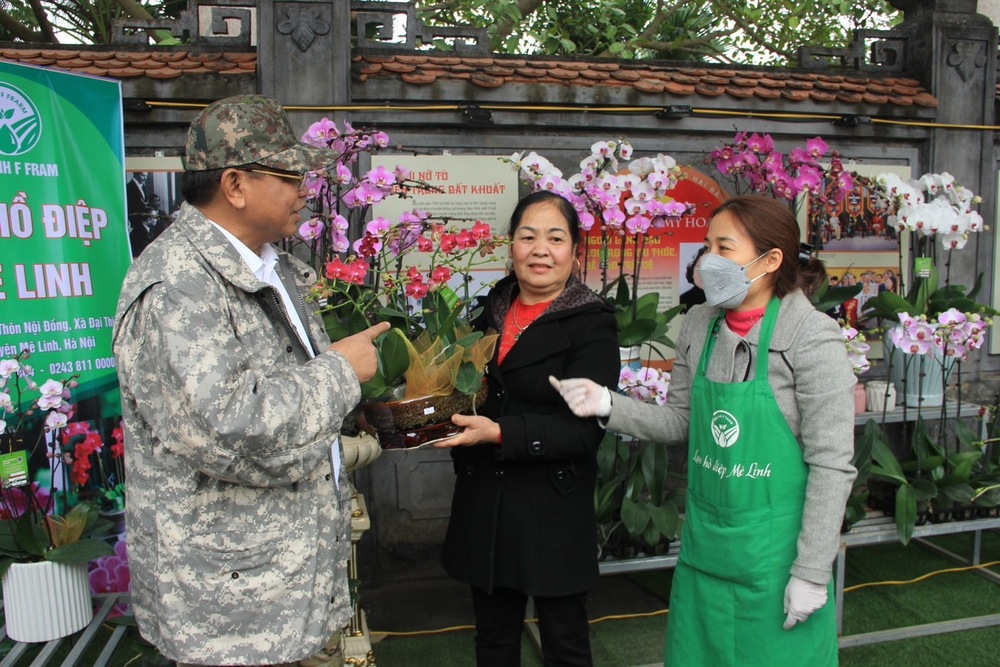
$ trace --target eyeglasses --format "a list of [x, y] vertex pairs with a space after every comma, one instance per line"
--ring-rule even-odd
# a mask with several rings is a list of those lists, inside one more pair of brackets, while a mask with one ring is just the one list
[[304, 185], [306, 179], [310, 172], [303, 172], [299, 174], [291, 173], [286, 173], [256, 168], [238, 168], [238, 170], [269, 175], [288, 180], [295, 181], [298, 189], [301, 189]]

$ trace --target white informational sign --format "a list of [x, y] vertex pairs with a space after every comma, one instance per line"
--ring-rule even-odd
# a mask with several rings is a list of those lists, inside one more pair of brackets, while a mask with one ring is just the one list
[[[371, 156], [372, 168], [381, 166], [389, 170], [401, 166], [411, 170], [413, 179], [425, 182], [434, 189], [411, 189], [409, 198], [390, 197], [372, 206], [372, 214], [396, 221], [402, 213], [416, 209], [430, 212], [435, 220], [460, 229], [470, 228], [475, 222], [480, 221], [490, 225], [494, 235], [507, 235], [510, 216], [519, 199], [517, 172], [498, 156], [466, 155], [415, 156], [411, 154], [381, 154]], [[492, 262], [481, 265], [471, 272], [479, 283], [491, 283], [506, 274], [504, 264], [508, 256], [506, 249], [499, 249]]]

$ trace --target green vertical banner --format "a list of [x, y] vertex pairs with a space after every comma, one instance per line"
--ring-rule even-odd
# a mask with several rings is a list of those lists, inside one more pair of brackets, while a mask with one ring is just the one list
[[[117, 379], [111, 345], [113, 319], [122, 281], [131, 261], [125, 217], [124, 138], [121, 88], [119, 82], [0, 61], [0, 359], [10, 359], [27, 348], [38, 385], [50, 378], [62, 381], [75, 375], [80, 386], [73, 391], [73, 402], [117, 391]], [[120, 410], [114, 399], [107, 408]]]

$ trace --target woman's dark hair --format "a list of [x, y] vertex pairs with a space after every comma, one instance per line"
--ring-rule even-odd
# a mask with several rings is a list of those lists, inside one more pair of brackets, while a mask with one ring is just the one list
[[547, 203], [555, 206], [567, 222], [573, 243], [578, 244], [581, 240], [580, 223], [578, 213], [572, 204], [562, 196], [547, 190], [542, 190], [527, 195], [520, 200], [512, 213], [508, 233], [512, 238], [526, 210], [533, 205]]
[[729, 212], [751, 238], [758, 256], [775, 248], [782, 250], [783, 260], [776, 274], [774, 289], [777, 296], [782, 297], [797, 288], [801, 288], [806, 296], [810, 296], [824, 284], [826, 273], [824, 263], [810, 255], [807, 261], [800, 260], [800, 230], [796, 218], [788, 206], [770, 197], [752, 195], [732, 198], [721, 204], [712, 215]]
[[201, 206], [209, 203], [218, 189], [223, 169], [202, 171], [184, 171], [181, 176], [181, 192], [185, 201], [194, 206]]

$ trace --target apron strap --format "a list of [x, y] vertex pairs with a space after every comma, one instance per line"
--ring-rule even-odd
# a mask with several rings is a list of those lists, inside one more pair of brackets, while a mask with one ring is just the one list
[[[768, 304], [762, 324], [758, 346], [756, 378], [766, 382], [768, 378], [768, 359], [769, 347], [780, 307], [780, 299], [773, 295]], [[724, 319], [724, 313], [720, 313], [709, 323], [707, 340], [699, 361], [696, 376], [706, 376], [707, 367], [716, 343], [719, 330]]]
[[777, 296], [773, 296], [768, 304], [762, 324], [760, 334], [758, 345], [758, 349], [757, 366], [755, 378], [764, 382], [768, 381], [768, 362], [770, 341], [775, 327], [780, 306], [780, 300]]

